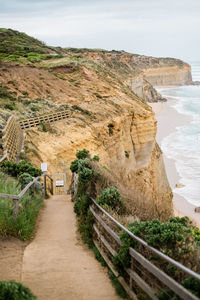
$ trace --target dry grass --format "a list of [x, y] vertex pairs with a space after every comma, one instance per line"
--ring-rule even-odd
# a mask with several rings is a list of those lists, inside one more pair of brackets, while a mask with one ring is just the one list
[[[96, 197], [98, 197], [102, 190], [103, 189], [110, 186], [113, 186], [119, 189], [124, 202], [125, 206], [127, 210], [127, 216], [123, 216], [124, 218], [123, 222], [128, 223], [124, 220], [132, 217], [139, 219], [142, 221], [149, 221], [153, 219], [158, 219], [161, 221], [167, 221], [172, 215], [172, 209], [171, 202], [164, 201], [161, 197], [157, 197], [151, 198], [147, 195], [142, 195], [135, 190], [128, 189], [123, 185], [120, 182], [116, 175], [111, 172], [107, 170], [96, 162], [90, 162], [91, 166], [96, 172], [100, 172], [101, 175], [95, 180]], [[116, 216], [117, 220], [119, 218]]]

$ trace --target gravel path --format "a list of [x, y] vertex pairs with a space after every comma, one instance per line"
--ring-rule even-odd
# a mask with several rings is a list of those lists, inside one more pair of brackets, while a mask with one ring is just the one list
[[103, 300], [115, 300], [120, 299], [115, 293], [114, 289], [111, 284], [106, 271], [94, 257], [93, 253], [83, 244], [76, 233], [76, 222], [72, 203], [69, 196], [53, 196], [51, 199], [46, 201], [46, 207], [43, 211], [39, 224], [37, 233], [35, 238], [25, 249], [22, 268], [22, 282], [29, 287], [38, 298], [38, 300]]

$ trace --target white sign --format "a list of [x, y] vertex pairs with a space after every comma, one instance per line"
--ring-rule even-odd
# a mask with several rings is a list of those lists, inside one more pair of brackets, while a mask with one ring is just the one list
[[62, 180], [56, 180], [56, 187], [63, 187], [64, 185], [64, 181]]
[[41, 168], [42, 172], [47, 172], [47, 163], [41, 163]]

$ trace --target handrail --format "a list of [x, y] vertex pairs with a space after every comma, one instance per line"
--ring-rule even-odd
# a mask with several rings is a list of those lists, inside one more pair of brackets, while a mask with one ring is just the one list
[[[41, 178], [42, 178], [42, 175], [35, 178], [29, 183], [25, 186], [23, 190], [17, 195], [8, 194], [0, 193], [0, 198], [8, 198], [13, 200], [13, 203], [14, 207], [13, 209], [14, 213], [15, 218], [18, 212], [19, 203], [19, 199], [22, 198], [22, 197], [33, 184]], [[46, 177], [48, 177], [51, 181], [51, 192], [53, 195], [53, 178], [47, 174], [44, 174], [44, 187], [45, 197], [47, 193], [46, 190]]]
[[47, 190], [46, 177], [48, 177], [49, 178], [51, 182], [51, 186], [50, 191], [52, 195], [53, 193], [53, 178], [49, 175], [45, 173], [44, 176], [44, 182], [45, 196], [47, 196]]
[[160, 257], [166, 261], [172, 264], [180, 269], [200, 282], [200, 275], [189, 269], [173, 259], [164, 254], [158, 250], [150, 246], [143, 240], [135, 235], [131, 232], [125, 227], [115, 219], [107, 212], [93, 199], [92, 198], [93, 203], [111, 220], [117, 225], [131, 237], [138, 242], [147, 248]]
[[6, 158], [7, 160], [7, 151], [0, 159], [0, 163], [2, 163]]
[[34, 180], [27, 184], [23, 190], [17, 195], [8, 194], [0, 193], [0, 197], [3, 198], [8, 198], [16, 200], [19, 200], [32, 185], [40, 178], [41, 178], [41, 176], [37, 176], [39, 177], [34, 178]]
[[[145, 256], [143, 256], [140, 252], [133, 248], [129, 247], [130, 261], [130, 268], [123, 267], [127, 275], [120, 275], [112, 261], [112, 257], [115, 257], [122, 243], [119, 236], [106, 222], [102, 215], [95, 211], [95, 206], [114, 223], [121, 229], [129, 234], [133, 238], [147, 248], [161, 257], [166, 261], [172, 263], [181, 270], [184, 271], [184, 277], [188, 275], [191, 276], [199, 281], [199, 274], [196, 273], [180, 264], [149, 245], [143, 240], [133, 234], [116, 220], [107, 212], [92, 198], [93, 205], [90, 205], [90, 210], [95, 220], [93, 225], [94, 233], [93, 240], [94, 244], [115, 276], [122, 285], [131, 299], [134, 300], [138, 299], [137, 296], [137, 287], [144, 291], [152, 300], [158, 300], [159, 292], [166, 292], [170, 298], [170, 292], [172, 292], [184, 300], [198, 300], [199, 298], [186, 288], [177, 280], [177, 281], [161, 268], [158, 267]], [[112, 242], [109, 241], [111, 237]]]
[[1, 138], [3, 151], [3, 155], [0, 159], [0, 163], [1, 163], [6, 159], [13, 161], [16, 161], [21, 150], [23, 142], [23, 133], [20, 126], [16, 121], [13, 115], [11, 115], [8, 119], [6, 124], [4, 128], [2, 130], [2, 134]]
[[32, 181], [26, 185], [22, 191], [17, 195], [8, 194], [0, 193], [0, 198], [8, 198], [13, 200], [13, 213], [15, 220], [16, 218], [17, 213], [18, 215], [19, 205], [19, 200], [27, 191], [37, 180], [41, 178], [41, 176], [39, 176], [35, 178], [34, 177], [33, 181]]

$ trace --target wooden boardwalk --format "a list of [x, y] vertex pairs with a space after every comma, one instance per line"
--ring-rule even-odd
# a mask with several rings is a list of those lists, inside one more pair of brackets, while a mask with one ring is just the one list
[[46, 201], [46, 206], [42, 212], [37, 233], [35, 238], [25, 250], [24, 254], [22, 270], [22, 282], [29, 287], [38, 298], [38, 300], [98, 300], [102, 299], [109, 300], [115, 300], [120, 299], [116, 294], [108, 277], [107, 272], [94, 257], [93, 253], [86, 247], [78, 237], [76, 230], [76, 220], [73, 211], [73, 204], [70, 199], [70, 196], [62, 195], [64, 196], [54, 196], [49, 200]]

